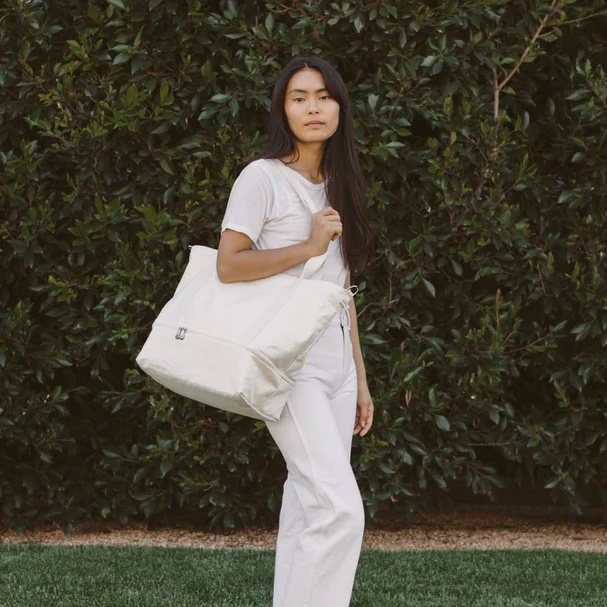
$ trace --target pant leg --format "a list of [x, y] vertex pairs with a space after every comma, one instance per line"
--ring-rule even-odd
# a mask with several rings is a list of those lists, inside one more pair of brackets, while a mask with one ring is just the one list
[[274, 591], [274, 607], [346, 607], [349, 603], [361, 545], [364, 525], [364, 513], [359, 491], [350, 463], [350, 451], [356, 408], [356, 378], [349, 339], [338, 327], [330, 329], [310, 352], [280, 420], [267, 425], [285, 458], [289, 474], [285, 484], [279, 524]]
[[304, 511], [297, 495], [291, 475], [289, 473], [284, 484], [279, 519], [279, 524], [276, 547], [273, 593], [273, 606], [283, 605], [286, 588], [296, 544], [305, 526], [305, 520]]
[[[305, 525], [304, 511], [298, 497], [290, 474], [288, 474], [283, 487], [282, 501], [279, 518], [279, 528], [276, 546], [276, 552], [274, 586], [274, 595], [276, 603], [280, 605], [283, 597], [296, 543]], [[350, 368], [337, 392], [331, 399], [331, 409], [340, 433], [345, 453], [350, 457], [356, 410], [355, 398], [357, 393], [356, 370], [352, 358]]]

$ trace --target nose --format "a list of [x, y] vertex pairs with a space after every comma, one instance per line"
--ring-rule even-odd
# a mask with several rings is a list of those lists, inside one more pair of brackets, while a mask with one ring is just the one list
[[312, 99], [310, 102], [308, 109], [308, 113], [314, 114], [319, 112], [319, 111], [316, 105], [316, 100]]

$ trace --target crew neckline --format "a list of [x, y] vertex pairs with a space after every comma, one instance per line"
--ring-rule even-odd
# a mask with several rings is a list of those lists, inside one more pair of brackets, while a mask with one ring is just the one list
[[323, 182], [317, 183], [312, 182], [306, 178], [297, 171], [293, 169], [279, 159], [274, 159], [279, 163], [280, 163], [290, 171], [305, 185], [311, 189], [316, 190], [324, 189], [326, 181], [325, 179]]

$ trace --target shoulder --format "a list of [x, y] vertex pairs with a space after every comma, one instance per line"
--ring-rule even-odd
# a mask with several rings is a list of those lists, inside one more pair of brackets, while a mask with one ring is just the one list
[[277, 212], [277, 202], [281, 197], [281, 189], [275, 177], [276, 168], [273, 160], [259, 159], [248, 163], [241, 171], [232, 186], [228, 202], [228, 206], [232, 209], [241, 208], [246, 208], [247, 212], [253, 212], [263, 215], [268, 218], [274, 217]]
[[238, 176], [247, 179], [253, 179], [268, 182], [275, 182], [278, 174], [278, 168], [275, 163], [278, 161], [271, 159], [258, 159], [248, 163]]
[[255, 193], [262, 193], [272, 197], [274, 190], [275, 181], [272, 170], [272, 162], [264, 159], [259, 159], [251, 162], [244, 167], [238, 175], [233, 185], [233, 189], [240, 193], [246, 193], [250, 194]]

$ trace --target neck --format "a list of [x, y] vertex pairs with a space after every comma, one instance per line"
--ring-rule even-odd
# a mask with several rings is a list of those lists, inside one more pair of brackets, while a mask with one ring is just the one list
[[321, 182], [325, 179], [320, 170], [321, 162], [324, 150], [324, 142], [304, 143], [298, 142], [296, 152], [290, 156], [283, 159], [285, 162], [289, 163], [291, 167], [296, 169], [313, 182]]

